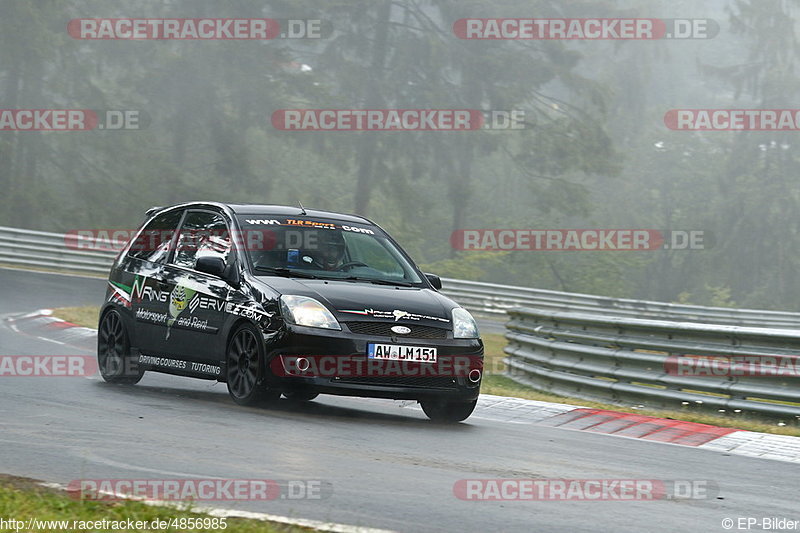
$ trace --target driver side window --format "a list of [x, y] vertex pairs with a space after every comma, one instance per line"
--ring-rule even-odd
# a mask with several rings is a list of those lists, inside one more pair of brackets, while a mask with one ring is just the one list
[[173, 264], [190, 269], [195, 268], [198, 257], [213, 255], [221, 258], [228, 265], [232, 245], [230, 232], [224, 219], [220, 214], [206, 211], [191, 211], [187, 215], [178, 237]]

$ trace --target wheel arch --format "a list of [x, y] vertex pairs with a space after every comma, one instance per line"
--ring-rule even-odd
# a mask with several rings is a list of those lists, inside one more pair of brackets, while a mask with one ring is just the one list
[[98, 331], [100, 325], [107, 314], [112, 311], [116, 311], [121, 316], [131, 347], [138, 347], [138, 343], [136, 338], [135, 323], [135, 319], [131, 310], [111, 302], [107, 302], [101, 307], [98, 318]]
[[[234, 334], [244, 325], [248, 325], [255, 329], [259, 334], [260, 338], [263, 338], [264, 334], [263, 329], [256, 323], [254, 321], [244, 317], [236, 317], [227, 327], [227, 329], [222, 337], [224, 339], [220, 348], [221, 352], [219, 358], [219, 362], [223, 370], [220, 374], [218, 381], [221, 382], [227, 382], [227, 351], [228, 349]], [[264, 353], [266, 354], [266, 349], [264, 349]]]

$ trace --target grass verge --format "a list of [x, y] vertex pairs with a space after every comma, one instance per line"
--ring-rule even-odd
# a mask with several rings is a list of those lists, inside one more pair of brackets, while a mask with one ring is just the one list
[[[82, 501], [72, 498], [65, 492], [40, 486], [36, 481], [31, 479], [0, 475], [0, 515], [7, 523], [0, 523], [0, 531], [54, 531], [79, 532], [101, 530], [110, 528], [81, 527], [80, 522], [117, 521], [121, 526], [123, 521], [146, 522], [148, 527], [130, 529], [126, 526], [116, 531], [154, 532], [159, 531], [223, 531], [221, 523], [217, 522], [218, 527], [202, 528], [205, 519], [213, 520], [210, 515], [170, 507], [149, 505], [139, 502], [128, 501], [110, 502]], [[272, 522], [237, 518], [229, 518], [224, 520], [228, 527], [223, 529], [227, 533], [308, 533], [318, 530]], [[195, 525], [199, 518], [201, 528], [161, 528], [152, 521], [171, 521], [175, 519], [193, 519], [194, 524], [187, 520], [183, 525]], [[27, 528], [30, 519], [38, 520], [38, 527]], [[11, 519], [25, 523], [13, 527], [7, 522]]]
[[[503, 363], [504, 354], [503, 349], [507, 343], [503, 334], [483, 334], [485, 346], [485, 374], [481, 388], [482, 393], [501, 396], [505, 396], [549, 402], [569, 404], [593, 408], [610, 410], [719, 426], [783, 435], [800, 436], [800, 427], [792, 425], [783, 426], [750, 418], [720, 415], [692, 410], [675, 410], [648, 408], [626, 405], [619, 405], [556, 395], [540, 391], [518, 383], [504, 375], [507, 366]], [[97, 324], [99, 308], [89, 307], [65, 308], [54, 310], [54, 315], [75, 324], [95, 328]]]
[[99, 312], [100, 308], [96, 306], [82, 306], [78, 307], [67, 307], [55, 309], [53, 315], [61, 319], [76, 325], [90, 328], [97, 329], [99, 320]]

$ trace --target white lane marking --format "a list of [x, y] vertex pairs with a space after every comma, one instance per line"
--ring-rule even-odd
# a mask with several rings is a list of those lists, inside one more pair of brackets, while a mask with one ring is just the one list
[[[287, 516], [230, 509], [217, 508], [204, 506], [196, 506], [189, 503], [183, 503], [145, 500], [131, 497], [127, 495], [104, 491], [98, 491], [98, 493], [120, 499], [135, 500], [149, 506], [160, 507], [164, 506], [183, 511], [190, 511], [194, 513], [202, 513], [221, 518], [241, 518], [262, 521], [268, 521], [290, 525], [310, 528], [333, 533], [396, 533], [391, 530], [372, 528], [307, 519], [286, 517]], [[39, 483], [44, 487], [59, 490], [66, 491], [67, 487], [57, 483]]]
[[[68, 342], [60, 341], [47, 337], [36, 335], [27, 331], [20, 330], [16, 323], [17, 321], [28, 318], [40, 319], [50, 324], [61, 322], [67, 322], [59, 318], [51, 316], [53, 311], [52, 309], [42, 309], [23, 315], [14, 314], [10, 315], [3, 315], [1, 323], [11, 329], [16, 333], [64, 346], [68, 346], [85, 352], [91, 354], [95, 353], [94, 350]], [[77, 326], [72, 326], [66, 329], [60, 330], [66, 338], [85, 339], [92, 339], [96, 337], [97, 331], [96, 329]]]
[[155, 469], [129, 464], [108, 459], [94, 454], [81, 453], [79, 457], [91, 462], [105, 465], [132, 471], [136, 471], [147, 472], [162, 475], [186, 478], [209, 479], [216, 479], [221, 480], [226, 479], [220, 477], [200, 475], [166, 470]]
[[37, 339], [45, 341], [50, 342], [61, 345], [66, 345], [66, 343], [52, 339], [40, 336], [36, 336]]
[[48, 316], [52, 315], [52, 309], [41, 309], [34, 311], [21, 315], [10, 315], [12, 318], [12, 320], [18, 320], [37, 317], [42, 316]]

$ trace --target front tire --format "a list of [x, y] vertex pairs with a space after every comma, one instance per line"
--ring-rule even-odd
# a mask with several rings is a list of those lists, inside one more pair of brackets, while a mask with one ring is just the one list
[[144, 373], [133, 360], [131, 353], [129, 337], [121, 315], [115, 310], [111, 310], [104, 315], [98, 327], [98, 345], [97, 350], [98, 364], [101, 375], [106, 382], [110, 383], [134, 385], [140, 381]]
[[264, 359], [264, 347], [257, 330], [253, 326], [245, 324], [239, 327], [232, 336], [228, 346], [226, 355], [227, 371], [227, 386], [229, 394], [235, 403], [246, 406], [250, 406], [277, 399], [281, 393], [267, 389], [266, 378], [266, 367]]
[[460, 422], [466, 419], [471, 415], [475, 408], [477, 403], [477, 399], [469, 402], [459, 402], [439, 400], [424, 400], [420, 401], [421, 406], [426, 415], [434, 422], [449, 423], [455, 423]]
[[287, 400], [293, 403], [302, 403], [311, 401], [315, 399], [319, 394], [314, 392], [299, 390], [293, 390], [291, 391], [286, 391], [282, 394]]

